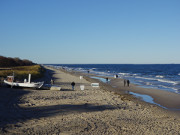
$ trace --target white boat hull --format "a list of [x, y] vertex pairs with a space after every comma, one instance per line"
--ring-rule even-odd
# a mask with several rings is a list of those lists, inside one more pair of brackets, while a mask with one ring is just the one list
[[45, 82], [30, 82], [32, 83], [27, 82], [23, 83], [13, 82], [9, 82], [5, 80], [4, 79], [4, 83], [11, 86], [23, 87], [34, 88], [41, 88], [44, 83]]

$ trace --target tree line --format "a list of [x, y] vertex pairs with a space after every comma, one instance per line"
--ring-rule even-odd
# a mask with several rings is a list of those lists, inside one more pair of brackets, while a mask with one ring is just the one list
[[23, 66], [27, 66], [34, 65], [36, 64], [31, 61], [26, 59], [21, 60], [21, 59], [16, 57], [16, 58], [7, 57], [1, 56], [0, 57], [0, 67], [8, 67]]

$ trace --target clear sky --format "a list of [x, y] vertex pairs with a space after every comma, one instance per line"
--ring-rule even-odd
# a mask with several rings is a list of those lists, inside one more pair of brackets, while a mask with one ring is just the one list
[[180, 0], [0, 0], [0, 55], [8, 57], [18, 57], [22, 59], [28, 59], [37, 63], [64, 64], [68, 63], [73, 64], [98, 64], [106, 63], [123, 64], [130, 63], [135, 64], [180, 63]]

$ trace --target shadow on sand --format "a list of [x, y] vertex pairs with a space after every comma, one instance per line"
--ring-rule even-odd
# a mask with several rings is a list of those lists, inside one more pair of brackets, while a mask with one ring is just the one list
[[18, 106], [18, 103], [20, 103], [20, 98], [24, 95], [30, 93], [31, 91], [21, 89], [1, 88], [0, 89], [0, 94], [1, 92], [0, 99], [0, 128], [2, 132], [6, 132], [6, 128], [7, 124], [15, 124], [19, 122], [23, 122], [27, 120], [33, 119], [37, 119], [43, 117], [47, 117], [55, 115], [66, 115], [72, 113], [76, 113], [91, 112], [98, 111], [111, 110], [116, 109], [115, 107], [108, 105], [104, 105], [86, 104], [88, 103], [75, 105], [71, 104], [63, 104], [50, 106], [40, 107], [32, 107], [22, 108]]

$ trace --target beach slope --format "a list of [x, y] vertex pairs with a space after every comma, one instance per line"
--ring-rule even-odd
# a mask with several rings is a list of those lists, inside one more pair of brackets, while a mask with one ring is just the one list
[[[1, 87], [0, 90], [0, 134], [69, 134], [84, 134], [88, 135], [107, 134], [111, 135], [120, 134], [152, 134], [171, 134], [176, 135], [180, 134], [180, 120], [179, 116], [175, 114], [157, 106], [141, 102], [137, 102], [135, 98], [130, 99], [126, 94], [121, 95], [111, 91], [108, 91], [106, 86], [102, 86], [99, 88], [93, 88], [90, 81], [85, 79], [80, 79], [79, 75], [73, 75], [64, 71], [47, 67], [47, 72], [51, 71], [51, 74], [48, 74], [48, 79], [53, 78], [56, 85], [61, 86], [61, 91], [42, 90], [14, 89]], [[76, 83], [75, 90], [72, 90], [71, 85], [72, 80]], [[80, 90], [80, 85], [85, 85], [85, 90]]]

